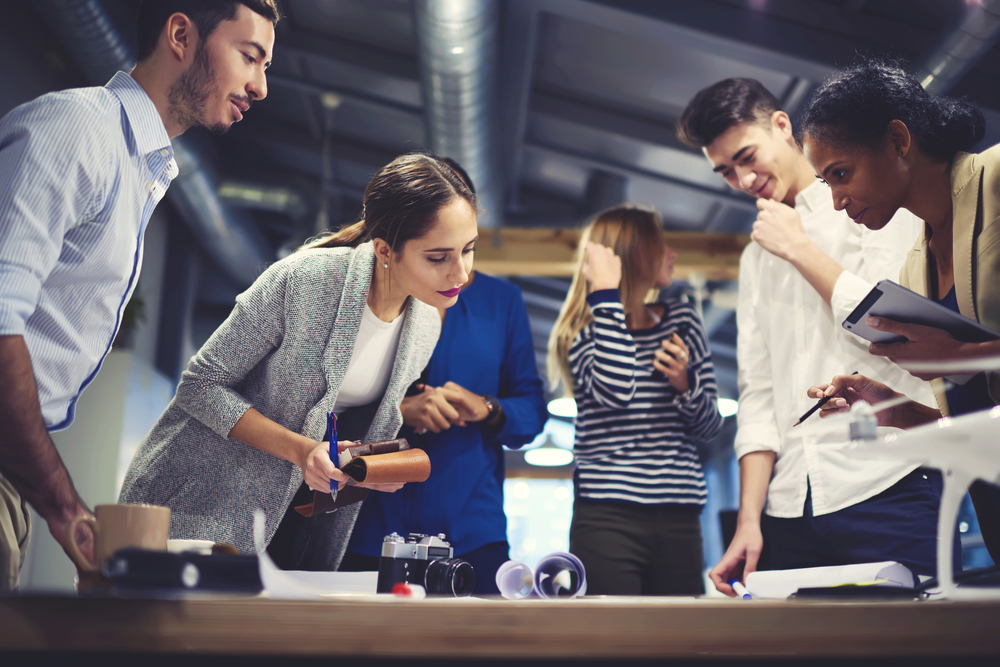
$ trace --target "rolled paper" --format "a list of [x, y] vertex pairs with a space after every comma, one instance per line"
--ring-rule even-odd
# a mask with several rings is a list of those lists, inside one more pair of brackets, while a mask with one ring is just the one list
[[514, 600], [530, 597], [555, 598], [570, 598], [584, 595], [586, 591], [585, 569], [581, 561], [571, 553], [557, 552], [543, 557], [539, 562], [535, 571], [521, 561], [507, 561], [497, 571], [496, 582], [502, 596]]
[[556, 552], [541, 559], [535, 571], [535, 589], [541, 598], [558, 598], [583, 596], [586, 592], [586, 584], [585, 569], [582, 562], [573, 554], [566, 552]]
[[528, 597], [532, 593], [534, 585], [534, 573], [530, 567], [519, 561], [507, 561], [501, 565], [496, 574], [496, 583], [501, 594], [504, 598], [516, 600]]

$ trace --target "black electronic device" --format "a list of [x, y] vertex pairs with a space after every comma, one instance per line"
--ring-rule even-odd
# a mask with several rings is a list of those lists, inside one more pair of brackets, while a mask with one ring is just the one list
[[901, 336], [881, 331], [868, 326], [865, 321], [867, 317], [882, 317], [904, 323], [918, 324], [945, 330], [957, 340], [964, 342], [985, 342], [1000, 339], [1000, 334], [979, 323], [891, 281], [882, 279], [869, 293], [844, 321], [842, 327], [874, 343], [892, 343], [906, 340]]
[[115, 590], [122, 592], [189, 591], [207, 591], [237, 593], [259, 593], [262, 589], [257, 556], [219, 554], [200, 554], [192, 552], [175, 553], [134, 548], [126, 548], [118, 551], [104, 561], [101, 572], [111, 583]]

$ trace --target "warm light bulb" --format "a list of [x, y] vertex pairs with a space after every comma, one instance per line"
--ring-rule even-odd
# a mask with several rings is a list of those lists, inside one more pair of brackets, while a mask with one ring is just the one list
[[555, 416], [567, 418], [575, 418], [577, 415], [577, 406], [574, 398], [568, 397], [563, 397], [551, 400], [548, 404], [548, 409], [549, 413]]
[[551, 447], [545, 447], [536, 449], [529, 450], [524, 453], [524, 459], [526, 463], [536, 466], [551, 467], [569, 465], [573, 460], [573, 453], [567, 450]]
[[735, 400], [727, 398], [719, 398], [717, 402], [719, 413], [724, 417], [728, 417], [737, 414], [738, 410], [738, 402]]

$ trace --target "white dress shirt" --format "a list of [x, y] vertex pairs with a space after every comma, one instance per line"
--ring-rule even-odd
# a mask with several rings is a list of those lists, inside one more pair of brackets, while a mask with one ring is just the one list
[[924, 404], [935, 405], [929, 383], [920, 381], [887, 359], [869, 354], [867, 341], [843, 329], [840, 325], [880, 278], [896, 280], [907, 252], [922, 228], [921, 221], [902, 209], [882, 231], [874, 232], [852, 222], [846, 213], [835, 211], [828, 187], [818, 181], [798, 194], [794, 203], [808, 236], [844, 270], [835, 284], [830, 307], [792, 265], [751, 242], [741, 257], [737, 318], [738, 328], [737, 354], [740, 397], [735, 448], [738, 458], [755, 451], [774, 451], [777, 455], [767, 499], [767, 515], [789, 518], [802, 516], [809, 481], [814, 516], [838, 511], [883, 492], [913, 470], [915, 465], [867, 460], [852, 454], [844, 420], [821, 422], [818, 412], [793, 430], [793, 423], [817, 401], [806, 396], [807, 387], [829, 382], [835, 376], [856, 372], [874, 378]]
[[71, 422], [79, 395], [95, 376], [111, 346], [141, 268], [143, 236], [151, 214], [178, 172], [170, 141], [158, 111], [141, 86], [124, 72], [118, 72], [106, 86], [68, 90], [46, 94], [13, 110], [0, 121], [0, 335], [23, 335], [31, 357], [42, 414], [49, 431], [67, 427]]

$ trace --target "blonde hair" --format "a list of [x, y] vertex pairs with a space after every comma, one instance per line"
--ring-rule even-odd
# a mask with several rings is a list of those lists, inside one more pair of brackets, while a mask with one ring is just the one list
[[658, 294], [655, 284], [666, 251], [660, 218], [653, 210], [632, 205], [621, 205], [601, 212], [582, 229], [576, 255], [576, 266], [569, 291], [549, 337], [547, 362], [550, 387], [554, 389], [561, 380], [564, 395], [572, 395], [574, 386], [568, 360], [569, 349], [579, 332], [593, 320], [586, 299], [588, 288], [582, 269], [587, 243], [592, 242], [611, 248], [622, 261], [622, 276], [619, 290], [626, 317], [639, 305], [652, 301]]

